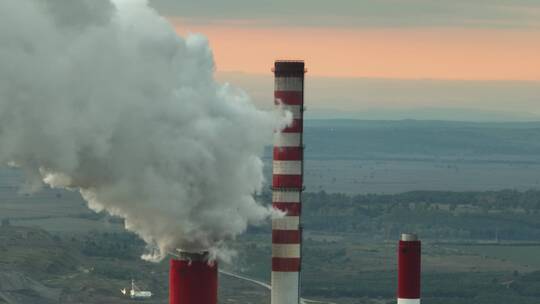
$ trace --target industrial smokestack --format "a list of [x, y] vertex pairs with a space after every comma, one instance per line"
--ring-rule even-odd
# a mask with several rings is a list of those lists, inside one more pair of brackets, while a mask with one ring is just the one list
[[398, 299], [397, 304], [419, 304], [420, 302], [421, 265], [421, 243], [418, 239], [417, 235], [405, 233], [401, 235], [398, 247], [398, 288], [397, 295]]
[[209, 261], [209, 257], [208, 252], [200, 253], [192, 253], [182, 252], [178, 258], [170, 260], [169, 304], [217, 304], [218, 272], [217, 262]]
[[301, 256], [301, 246], [302, 234], [300, 217], [301, 213], [301, 194], [303, 190], [303, 129], [304, 79], [305, 69], [303, 61], [276, 61], [273, 70], [275, 74], [275, 90], [274, 94], [276, 106], [281, 107], [285, 110], [291, 112], [293, 116], [292, 124], [280, 132], [275, 132], [273, 155], [273, 179], [272, 183], [273, 191], [273, 207], [286, 213], [283, 218], [274, 218], [272, 222], [272, 271], [271, 282], [272, 286], [271, 299], [271, 304], [288, 304], [299, 303]]

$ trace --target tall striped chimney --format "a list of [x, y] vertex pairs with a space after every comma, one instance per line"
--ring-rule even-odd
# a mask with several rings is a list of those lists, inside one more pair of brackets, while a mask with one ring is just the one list
[[418, 239], [417, 235], [404, 233], [401, 236], [398, 247], [398, 284], [397, 297], [398, 297], [397, 304], [420, 304], [421, 265], [421, 243]]
[[169, 285], [169, 304], [217, 304], [218, 282], [218, 273], [217, 262], [209, 262], [207, 252], [195, 253], [181, 252], [177, 259], [170, 260]]
[[272, 199], [273, 207], [287, 213], [283, 218], [276, 218], [272, 220], [272, 247], [271, 304], [298, 304], [300, 297], [300, 279], [302, 230], [300, 218], [301, 212], [301, 196], [303, 189], [303, 129], [304, 81], [305, 67], [303, 61], [276, 61], [273, 71], [275, 75], [275, 103], [277, 107], [282, 107], [293, 114], [293, 120], [292, 124], [280, 132], [276, 132], [274, 136], [273, 160]]

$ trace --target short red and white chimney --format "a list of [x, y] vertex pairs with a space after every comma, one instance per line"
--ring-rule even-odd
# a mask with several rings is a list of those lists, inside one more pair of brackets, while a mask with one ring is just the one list
[[275, 88], [274, 97], [276, 106], [291, 112], [293, 117], [292, 124], [280, 132], [275, 132], [273, 155], [273, 177], [272, 186], [273, 192], [272, 199], [273, 207], [285, 212], [285, 217], [272, 219], [272, 247], [271, 304], [298, 304], [300, 300], [300, 279], [302, 234], [300, 217], [301, 213], [301, 196], [303, 189], [303, 126], [304, 98], [304, 79], [305, 69], [303, 61], [276, 61], [273, 70], [275, 77]]
[[413, 234], [405, 233], [401, 235], [398, 247], [398, 286], [397, 295], [398, 299], [397, 304], [420, 304], [421, 271], [421, 243], [418, 239], [417, 235]]
[[177, 258], [170, 261], [169, 286], [169, 304], [217, 304], [218, 284], [218, 271], [217, 262], [209, 260], [208, 252], [196, 253], [181, 252]]

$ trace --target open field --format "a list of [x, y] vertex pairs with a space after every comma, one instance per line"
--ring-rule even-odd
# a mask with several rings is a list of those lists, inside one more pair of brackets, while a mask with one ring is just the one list
[[[340, 304], [380, 304], [395, 303], [396, 269], [396, 239], [403, 230], [418, 232], [423, 240], [423, 304], [539, 303], [540, 294], [540, 191], [485, 191], [504, 189], [538, 189], [540, 175], [540, 124], [469, 124], [425, 122], [342, 122], [319, 122], [306, 125], [306, 190], [303, 209], [304, 245], [302, 292], [306, 298], [325, 300]], [[157, 294], [151, 303], [167, 303], [167, 261], [155, 264], [139, 260], [145, 246], [137, 237], [124, 231], [122, 221], [102, 213], [97, 214], [88, 209], [78, 193], [55, 189], [44, 189], [29, 194], [18, 169], [1, 168], [0, 173], [0, 219], [8, 219], [10, 228], [0, 227], [0, 295], [28, 297], [24, 291], [4, 291], [2, 281], [27, 282], [39, 296], [46, 297], [38, 303], [53, 303], [59, 296], [62, 303], [132, 303], [119, 295], [119, 289], [126, 286], [132, 278]], [[221, 268], [269, 282], [270, 278], [270, 228], [268, 224], [253, 228], [230, 245], [239, 253], [232, 264], [222, 264]], [[220, 303], [269, 303], [269, 291], [251, 284], [220, 276]], [[269, 191], [258, 197], [265, 205], [270, 203]], [[394, 195], [356, 195], [361, 193], [401, 193]], [[266, 157], [265, 175], [270, 176], [270, 162]], [[444, 190], [440, 192], [401, 192], [410, 190]]]
[[470, 254], [480, 256], [485, 259], [491, 259], [499, 261], [501, 263], [509, 263], [523, 267], [528, 270], [540, 270], [540, 245], [536, 244], [502, 244], [498, 245], [472, 244], [468, 245], [446, 245], [448, 248], [455, 249], [464, 254]]
[[[447, 191], [481, 191], [507, 189], [527, 190], [532, 189], [540, 189], [540, 164], [520, 164], [500, 162], [501, 163], [433, 160], [343, 160], [334, 159], [320, 160], [308, 158], [305, 163], [305, 179], [306, 191], [315, 192], [322, 190], [329, 192], [336, 192], [353, 194], [358, 193], [399, 193], [420, 190]], [[267, 161], [265, 168], [266, 179], [270, 181], [271, 173], [271, 162]]]
[[[538, 234], [536, 227], [538, 208], [536, 192], [520, 193], [512, 191], [461, 193], [430, 192], [410, 193], [394, 196], [349, 196], [338, 194], [306, 193], [304, 258], [303, 263], [303, 296], [312, 299], [327, 300], [340, 304], [389, 303], [393, 301], [396, 282], [396, 241], [399, 231], [397, 226], [413, 228], [424, 235], [423, 262], [425, 303], [445, 304], [464, 303], [489, 303], [486, 297], [496, 289], [502, 298], [528, 301], [537, 297], [528, 291], [536, 284], [535, 274], [540, 272], [540, 245], [535, 245], [533, 240], [510, 241], [510, 237], [522, 236], [532, 238]], [[36, 281], [38, 290], [45, 290], [39, 284], [51, 289], [50, 294], [62, 289], [63, 303], [77, 303], [82, 299], [87, 303], [130, 303], [117, 292], [133, 277], [157, 294], [152, 303], [167, 303], [167, 262], [156, 264], [143, 262], [139, 258], [145, 245], [123, 232], [121, 221], [102, 214], [96, 214], [86, 208], [84, 203], [76, 193], [47, 189], [27, 195], [8, 187], [3, 189], [0, 206], [4, 211], [2, 218], [9, 218], [12, 226], [38, 227], [49, 232], [44, 234], [38, 229], [31, 233], [23, 233], [23, 237], [11, 235], [8, 242], [0, 237], [0, 268], [5, 267], [23, 274]], [[256, 278], [266, 282], [270, 282], [270, 243], [269, 226], [264, 226], [254, 230], [231, 244], [238, 254], [232, 264], [221, 264], [222, 268]], [[220, 293], [221, 303], [268, 303], [269, 293], [262, 288], [222, 276]], [[497, 232], [503, 240], [497, 245], [492, 233]], [[442, 235], [449, 237], [448, 241], [436, 237]]]
[[[118, 290], [126, 286], [133, 277], [141, 284], [156, 293], [156, 298], [149, 303], [167, 303], [167, 261], [158, 264], [146, 263], [138, 258], [145, 246], [133, 236], [111, 231], [105, 232], [77, 233], [75, 238], [64, 233], [52, 234], [31, 228], [5, 228], [0, 228], [0, 269], [20, 272], [52, 290], [62, 290], [63, 303], [135, 303], [121, 297]], [[340, 304], [391, 303], [395, 294], [396, 276], [396, 241], [367, 240], [361, 235], [320, 232], [309, 230], [304, 244], [305, 256], [303, 263], [303, 293], [306, 298], [324, 300]], [[530, 286], [528, 275], [540, 271], [540, 245], [502, 244], [498, 245], [472, 241], [467, 244], [437, 243], [426, 241], [423, 246], [423, 263], [425, 303], [456, 303], [454, 297], [463, 299], [458, 303], [487, 303], [479, 300], [484, 293], [501, 284], [511, 284], [508, 288], [499, 288], [502, 296], [526, 298], [526, 294], [522, 295], [522, 287]], [[221, 268], [269, 282], [270, 278], [270, 235], [266, 233], [249, 233], [231, 244], [238, 254], [232, 264], [222, 264]], [[220, 276], [220, 303], [248, 303], [269, 304], [269, 294], [267, 290], [248, 283]]]
[[[398, 121], [321, 120], [305, 120], [305, 183], [307, 191], [314, 192], [324, 190], [328, 192], [355, 193], [397, 193], [419, 190], [462, 191], [481, 191], [507, 189], [527, 190], [540, 188], [540, 123], [476, 123], [408, 120]], [[265, 175], [270, 181], [271, 169], [271, 154], [269, 149], [265, 155]]]
[[[423, 292], [426, 296], [425, 303], [455, 303], [459, 297], [459, 303], [490, 303], [484, 302], [485, 293], [490, 293], [493, 288], [499, 289], [501, 298], [515, 297], [525, 301], [528, 296], [519, 294], [519, 287], [522, 281], [528, 281], [530, 276], [540, 271], [538, 264], [540, 257], [537, 253], [538, 247], [507, 244], [485, 246], [477, 244], [464, 245], [440, 244], [423, 242], [423, 271], [424, 275]], [[396, 242], [380, 242], [352, 241], [349, 236], [339, 241], [308, 241], [304, 244], [305, 254], [303, 265], [303, 294], [308, 298], [331, 301], [339, 304], [360, 303], [390, 303], [394, 300], [396, 281]], [[269, 270], [270, 249], [268, 245], [269, 235], [246, 235], [235, 244], [240, 255], [235, 263], [235, 270], [263, 280], [269, 281]], [[510, 259], [502, 256], [498, 252], [514, 252], [514, 258]], [[520, 254], [526, 254], [529, 258], [525, 260], [520, 259]], [[510, 284], [509, 289], [503, 288], [505, 284]]]

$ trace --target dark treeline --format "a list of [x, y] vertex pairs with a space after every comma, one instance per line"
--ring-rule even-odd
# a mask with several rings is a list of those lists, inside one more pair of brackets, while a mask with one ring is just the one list
[[[421, 234], [423, 238], [458, 240], [486, 240], [535, 241], [540, 240], [540, 191], [530, 191], [500, 190], [502, 191], [468, 192], [420, 191], [389, 195], [364, 194], [354, 195], [321, 192], [315, 193], [304, 193], [303, 198], [303, 226], [308, 231], [318, 231], [365, 234], [377, 238], [385, 238], [396, 235], [403, 230], [414, 231]], [[260, 199], [270, 204], [271, 193], [264, 193]], [[269, 226], [251, 229], [252, 231], [267, 232]]]

